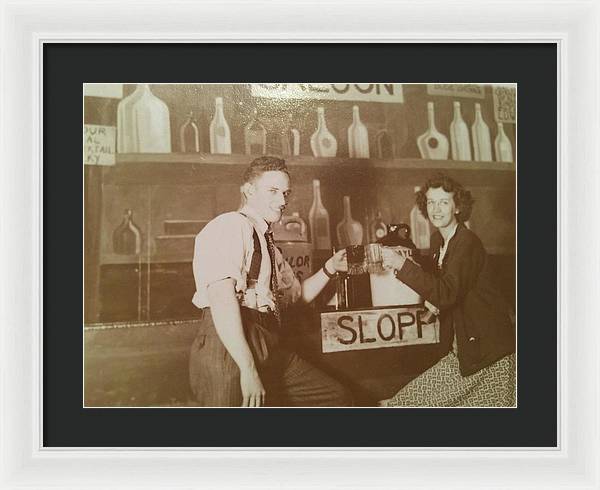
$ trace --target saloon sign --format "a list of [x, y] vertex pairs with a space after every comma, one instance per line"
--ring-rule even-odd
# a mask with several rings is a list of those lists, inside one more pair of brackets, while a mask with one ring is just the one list
[[271, 84], [251, 84], [251, 95], [257, 97], [283, 99], [318, 99], [325, 100], [400, 103], [404, 102], [402, 84], [367, 83], [273, 83]]
[[427, 311], [422, 305], [385, 308], [376, 308], [360, 310], [321, 313], [322, 353], [414, 345], [439, 343], [439, 323], [423, 323], [422, 319]]

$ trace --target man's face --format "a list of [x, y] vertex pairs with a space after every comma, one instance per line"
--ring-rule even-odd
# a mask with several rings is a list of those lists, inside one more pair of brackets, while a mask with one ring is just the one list
[[247, 204], [253, 208], [264, 220], [270, 223], [276, 222], [280, 220], [282, 213], [288, 202], [289, 196], [291, 192], [289, 176], [284, 172], [280, 171], [267, 171], [255, 179], [250, 185], [247, 192]]

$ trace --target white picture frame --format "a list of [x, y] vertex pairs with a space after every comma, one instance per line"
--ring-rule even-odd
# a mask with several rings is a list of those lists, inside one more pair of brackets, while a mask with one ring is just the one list
[[[1, 81], [1, 236], [2, 284], [0, 452], [2, 488], [262, 488], [492, 488], [600, 489], [600, 337], [598, 325], [600, 299], [598, 282], [600, 241], [594, 213], [600, 208], [599, 169], [600, 6], [594, 1], [498, 1], [479, 0], [414, 2], [377, 0], [368, 3], [331, 0], [306, 4], [289, 0], [242, 2], [74, 2], [62, 0], [31, 3], [2, 0]], [[247, 42], [545, 42], [558, 44], [558, 231], [557, 243], [559, 323], [535, 328], [558, 328], [559, 445], [555, 448], [302, 448], [193, 448], [42, 448], [42, 124], [41, 56], [45, 42], [78, 42], [82, 41]], [[554, 212], [534, 194], [541, 212]]]

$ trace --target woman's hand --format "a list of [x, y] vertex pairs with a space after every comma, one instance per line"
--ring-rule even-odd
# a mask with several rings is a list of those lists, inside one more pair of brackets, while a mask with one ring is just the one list
[[346, 249], [342, 249], [337, 251], [333, 256], [329, 258], [325, 265], [327, 271], [331, 273], [340, 272], [348, 272], [348, 267], [346, 253]]
[[393, 249], [385, 246], [381, 248], [382, 251], [383, 267], [388, 270], [390, 269], [397, 270], [401, 269], [405, 262], [406, 258]]

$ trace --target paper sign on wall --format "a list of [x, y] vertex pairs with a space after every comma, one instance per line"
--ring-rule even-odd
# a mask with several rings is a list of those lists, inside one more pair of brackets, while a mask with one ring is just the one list
[[90, 165], [115, 165], [116, 132], [116, 128], [111, 126], [106, 126], [86, 124], [84, 127], [84, 163]]
[[427, 310], [421, 305], [415, 305], [361, 310], [326, 312], [321, 314], [322, 348], [323, 353], [343, 351], [371, 349], [412, 345], [439, 343], [439, 323], [423, 323], [422, 319]]
[[427, 91], [429, 95], [437, 95], [455, 97], [473, 98], [482, 99], [484, 98], [484, 86], [476, 84], [427, 84]]
[[494, 113], [497, 122], [508, 123], [515, 123], [516, 119], [516, 86], [493, 86], [493, 93]]
[[252, 96], [257, 97], [283, 99], [315, 99], [326, 100], [400, 103], [404, 102], [402, 84], [368, 83], [354, 84], [346, 83], [274, 83], [272, 84], [250, 84]]

